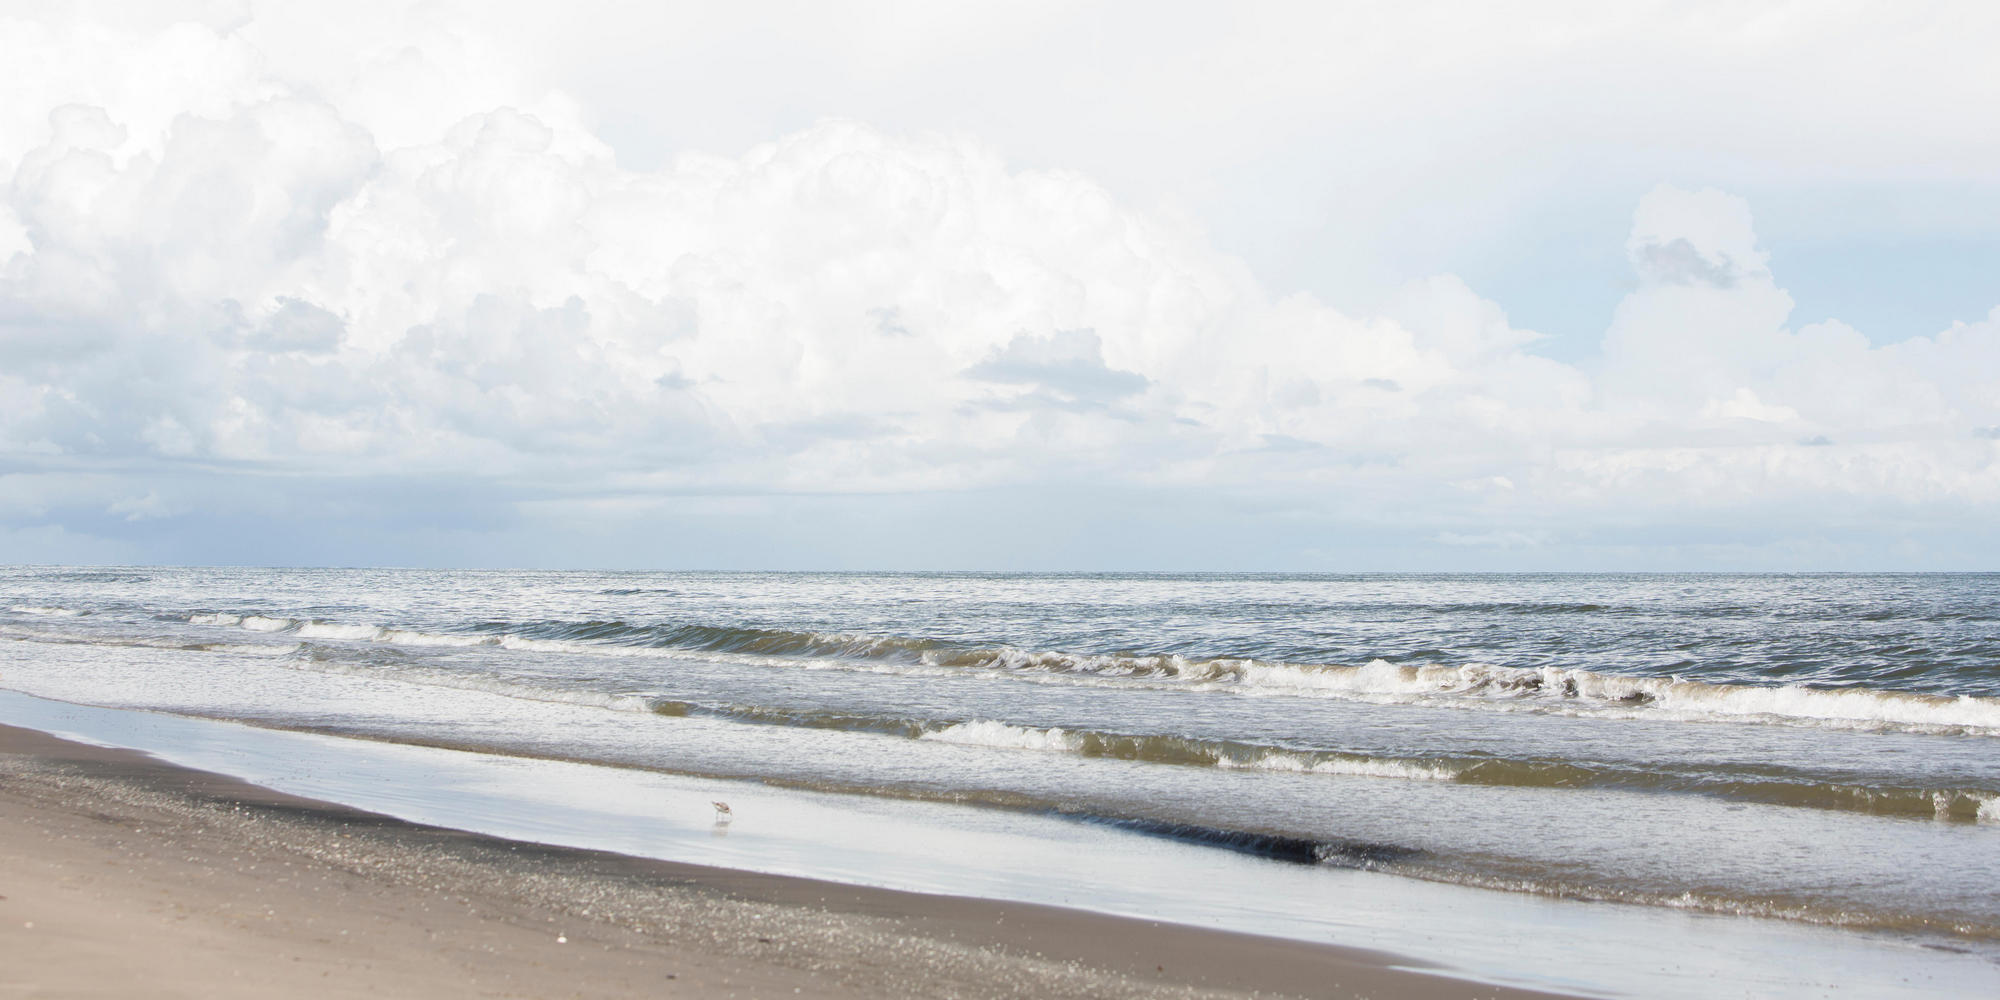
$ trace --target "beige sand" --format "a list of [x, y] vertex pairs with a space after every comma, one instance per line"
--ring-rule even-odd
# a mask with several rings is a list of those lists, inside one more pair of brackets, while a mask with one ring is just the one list
[[1538, 995], [1391, 968], [1392, 956], [1018, 904], [887, 891], [526, 844], [414, 825], [167, 765], [139, 754], [84, 746], [0, 725], [0, 997], [494, 996], [499, 997], [1185, 997], [1204, 996], [1528, 997]]

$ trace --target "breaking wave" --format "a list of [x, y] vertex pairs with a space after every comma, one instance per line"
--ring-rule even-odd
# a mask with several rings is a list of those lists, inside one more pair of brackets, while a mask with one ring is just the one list
[[24, 641], [69, 645], [99, 646], [207, 652], [220, 652], [263, 657], [283, 657], [298, 652], [302, 644], [295, 642], [264, 643], [256, 642], [192, 642], [177, 638], [161, 636], [112, 636], [59, 632], [0, 625], [0, 637]]
[[990, 720], [973, 720], [922, 728], [917, 738], [938, 742], [972, 746], [1065, 752], [1081, 755], [1184, 765], [1442, 781], [1456, 780], [1465, 769], [1432, 760], [1391, 758], [1322, 750], [1305, 750], [1234, 741], [1158, 735], [1139, 735], [1021, 726]]
[[1591, 788], [1693, 793], [1734, 801], [1965, 821], [2000, 821], [2000, 789], [1875, 786], [1825, 781], [1804, 775], [1784, 776], [1642, 768], [1551, 760], [1523, 760], [1489, 757], [1404, 757], [1159, 735], [1136, 735], [1013, 725], [990, 719], [940, 725], [901, 724], [922, 739], [970, 746], [1045, 751], [1183, 765], [1534, 788]]
[[1806, 773], [1744, 767], [1680, 768], [1668, 761], [1649, 767], [1582, 761], [1467, 755], [1408, 756], [1243, 740], [1018, 724], [994, 719], [917, 717], [808, 707], [721, 703], [671, 698], [633, 689], [607, 690], [561, 678], [459, 671], [402, 660], [383, 662], [355, 659], [334, 648], [304, 642], [292, 648], [302, 667], [325, 672], [376, 676], [419, 685], [482, 692], [517, 699], [575, 705], [673, 718], [700, 717], [735, 723], [863, 733], [972, 748], [1038, 752], [1176, 766], [1528, 788], [1621, 790], [1699, 795], [1729, 801], [1971, 822], [2000, 822], [2000, 788], [1907, 786], [1832, 780]]
[[1627, 715], [1636, 709], [1688, 718], [1817, 723], [1857, 727], [1970, 730], [2000, 733], [2000, 699], [1971, 696], [1944, 696], [1860, 687], [1818, 688], [1795, 685], [1751, 685], [1601, 673], [1582, 669], [1512, 668], [1473, 663], [1460, 666], [1391, 664], [1377, 659], [1360, 667], [1317, 666], [1247, 662], [1241, 668], [1242, 683], [1255, 687], [1318, 690], [1376, 700], [1440, 700], [1459, 704], [1482, 701]]
[[622, 621], [481, 622], [458, 631], [429, 631], [268, 615], [204, 612], [188, 616], [189, 623], [326, 640], [424, 646], [491, 646], [528, 652], [639, 656], [699, 654], [771, 666], [909, 673], [981, 672], [1049, 682], [1130, 684], [1251, 694], [1331, 697], [1365, 701], [1628, 717], [1674, 718], [2000, 735], [2000, 698], [1938, 695], [1876, 688], [1735, 683], [1600, 672], [1574, 668], [1520, 668], [1483, 664], [1398, 664], [1379, 659], [1360, 665], [1300, 663], [1250, 658], [1075, 653], [1006, 647], [970, 648], [926, 638], [710, 625], [633, 624]]

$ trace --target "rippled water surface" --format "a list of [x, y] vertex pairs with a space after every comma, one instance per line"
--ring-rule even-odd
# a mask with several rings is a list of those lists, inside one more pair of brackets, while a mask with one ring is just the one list
[[263, 724], [868, 793], [935, 798], [1049, 812], [1239, 851], [1529, 892], [1771, 916], [1916, 934], [1982, 948], [2000, 941], [2000, 899], [1987, 872], [2000, 856], [2000, 576], [1150, 576], [524, 573], [382, 571], [0, 569], [0, 686], [62, 700], [252, 720]]

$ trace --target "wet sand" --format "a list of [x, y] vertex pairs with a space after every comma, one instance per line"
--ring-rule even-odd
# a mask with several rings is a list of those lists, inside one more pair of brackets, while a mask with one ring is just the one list
[[515, 842], [403, 822], [159, 762], [146, 755], [73, 743], [30, 730], [0, 726], [0, 996], [483, 996], [506, 997], [1183, 997], [1238, 996], [1521, 998], [1543, 995], [1409, 971], [1417, 963], [1384, 954], [1015, 903], [899, 892]]

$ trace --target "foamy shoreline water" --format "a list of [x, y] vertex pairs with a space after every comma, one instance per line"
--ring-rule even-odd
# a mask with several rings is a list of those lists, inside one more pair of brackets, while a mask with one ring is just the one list
[[[1655, 908], [1562, 902], [1411, 881], [1365, 871], [1289, 864], [1051, 816], [900, 800], [822, 794], [766, 786], [271, 730], [149, 713], [96, 709], [0, 692], [0, 721], [100, 745], [138, 749], [175, 764], [236, 776], [270, 788], [424, 823], [521, 840], [898, 889], [1050, 904], [1405, 954], [1465, 978], [1595, 995], [1804, 997], [1833, 989], [1880, 997], [1964, 995], [1990, 983], [1995, 967], [1987, 956], [1942, 953], [1894, 939], [1763, 920], [1713, 921]], [[718, 828], [705, 803], [720, 796], [735, 804], [736, 821]], [[1801, 964], [1773, 964], [1773, 953]]]

